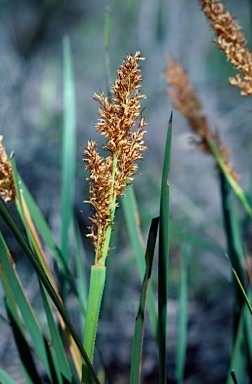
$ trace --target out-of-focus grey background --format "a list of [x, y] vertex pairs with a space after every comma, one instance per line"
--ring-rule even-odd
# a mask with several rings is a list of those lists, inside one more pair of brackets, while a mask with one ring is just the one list
[[[58, 220], [60, 184], [62, 118], [63, 111], [62, 92], [63, 81], [62, 66], [62, 40], [65, 35], [69, 36], [72, 53], [76, 91], [77, 113], [77, 168], [76, 211], [85, 210], [83, 203], [88, 188], [85, 181], [82, 159], [83, 147], [90, 138], [103, 142], [94, 128], [97, 121], [98, 104], [92, 99], [93, 92], [106, 91], [104, 33], [105, 8], [112, 14], [110, 50], [110, 61], [112, 82], [116, 77], [116, 71], [128, 53], [134, 53], [139, 50], [146, 59], [142, 64], [143, 78], [143, 91], [147, 96], [144, 114], [148, 122], [147, 144], [149, 149], [140, 165], [135, 186], [141, 210], [144, 234], [152, 217], [158, 215], [158, 201], [166, 130], [172, 107], [167, 95], [167, 85], [163, 77], [168, 53], [183, 64], [198, 92], [211, 125], [231, 149], [234, 166], [241, 175], [241, 186], [247, 186], [251, 159], [251, 107], [250, 98], [240, 96], [239, 90], [229, 86], [228, 79], [234, 72], [224, 55], [212, 41], [213, 35], [197, 0], [164, 0], [86, 1], [74, 0], [70, 2], [57, 0], [1, 1], [0, 24], [0, 129], [7, 152], [14, 151], [19, 170], [55, 232], [55, 237], [59, 236], [59, 225]], [[171, 174], [171, 215], [179, 231], [189, 230], [200, 238], [216, 243], [220, 252], [198, 252], [198, 259], [192, 263], [198, 268], [193, 275], [191, 298], [193, 302], [190, 308], [194, 321], [202, 329], [193, 328], [190, 341], [194, 349], [202, 353], [192, 358], [191, 366], [197, 365], [196, 360], [206, 366], [214, 360], [218, 343], [202, 363], [199, 356], [203, 356], [200, 343], [204, 333], [204, 310], [192, 299], [201, 298], [211, 306], [220, 285], [228, 289], [230, 276], [223, 253], [225, 248], [224, 235], [220, 226], [222, 218], [218, 193], [218, 180], [213, 160], [197, 151], [190, 141], [191, 134], [187, 122], [174, 111]], [[226, 6], [239, 22], [249, 42], [251, 38], [252, 2], [248, 0], [225, 0]], [[228, 339], [215, 333], [216, 339], [228, 350]], [[197, 377], [189, 374], [187, 383], [196, 383]], [[218, 372], [221, 378], [226, 366], [226, 359]], [[222, 305], [221, 298], [214, 308], [218, 314]], [[170, 240], [175, 250], [179, 248], [178, 240]], [[170, 313], [176, 313], [176, 294]], [[225, 321], [217, 316], [216, 327]], [[205, 370], [200, 379], [208, 383]], [[209, 336], [209, 340], [204, 342], [209, 346], [214, 338]], [[220, 379], [211, 380], [211, 374], [209, 382], [218, 383]], [[170, 256], [176, 260], [176, 251]], [[172, 278], [176, 281], [176, 270]], [[205, 283], [209, 276], [209, 286]]]

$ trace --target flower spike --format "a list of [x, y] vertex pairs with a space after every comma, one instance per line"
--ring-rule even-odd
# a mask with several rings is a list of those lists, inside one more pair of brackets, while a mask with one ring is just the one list
[[206, 16], [211, 21], [211, 27], [215, 32], [218, 38], [213, 41], [219, 45], [226, 55], [228, 60], [242, 73], [242, 75], [238, 74], [229, 79], [231, 85], [237, 86], [242, 89], [241, 94], [244, 95], [252, 95], [252, 53], [248, 50], [246, 38], [241, 31], [241, 27], [238, 23], [225, 8], [221, 2], [217, 0], [200, 0], [202, 8]]
[[218, 134], [212, 132], [206, 117], [203, 113], [202, 109], [202, 105], [193, 86], [190, 81], [188, 76], [181, 64], [169, 57], [167, 60], [167, 68], [165, 74], [166, 80], [171, 87], [168, 93], [171, 100], [176, 109], [187, 119], [192, 131], [198, 136], [198, 145], [199, 149], [206, 153], [211, 154], [216, 157], [216, 153], [213, 152], [213, 147], [218, 151], [218, 156], [225, 168], [225, 170], [235, 182], [238, 180], [239, 176], [235, 171], [232, 165], [229, 161], [230, 151], [226, 145], [222, 143]]
[[0, 195], [3, 199], [6, 202], [10, 200], [13, 200], [16, 204], [17, 194], [12, 169], [7, 156], [5, 149], [2, 144], [3, 136], [0, 135]]
[[[142, 158], [142, 152], [146, 151], [144, 140], [146, 122], [142, 116], [141, 99], [145, 98], [140, 91], [142, 77], [139, 62], [142, 59], [139, 51], [134, 55], [128, 55], [126, 59], [118, 71], [118, 75], [111, 91], [112, 98], [105, 97], [103, 93], [98, 94], [94, 94], [94, 98], [100, 105], [97, 130], [108, 139], [103, 147], [105, 151], [110, 152], [107, 157], [100, 156], [98, 151], [96, 142], [90, 140], [84, 154], [84, 160], [86, 164], [86, 168], [89, 173], [90, 197], [87, 202], [93, 206], [95, 214], [89, 218], [92, 225], [90, 226], [91, 233], [88, 235], [93, 241], [96, 252], [96, 264], [104, 264], [107, 254], [114, 216], [115, 210], [118, 205], [117, 198], [122, 196], [126, 186], [131, 184], [138, 167], [135, 161]], [[137, 126], [136, 130], [131, 129], [135, 126]]]

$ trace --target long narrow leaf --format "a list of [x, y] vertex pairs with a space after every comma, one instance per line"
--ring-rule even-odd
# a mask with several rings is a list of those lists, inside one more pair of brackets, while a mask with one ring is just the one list
[[[1, 262], [0, 271], [0, 276], [5, 294], [5, 302], [6, 312], [12, 328], [17, 348], [21, 359], [21, 363], [24, 374], [26, 378], [27, 383], [31, 383], [37, 382], [38, 384], [41, 382], [35, 366], [28, 342], [26, 338], [25, 332], [18, 311], [16, 303], [15, 298], [11, 290], [5, 270], [3, 265]], [[3, 241], [1, 236], [0, 241]]]
[[58, 365], [59, 370], [62, 377], [61, 382], [67, 383], [71, 383], [72, 381], [72, 376], [66, 356], [63, 345], [62, 340], [59, 333], [58, 328], [55, 322], [51, 308], [48, 301], [44, 287], [40, 285], [43, 302], [47, 318], [51, 336], [52, 342], [54, 348], [56, 353], [56, 357]]
[[[142, 282], [144, 276], [145, 270], [145, 262], [143, 246], [143, 240], [141, 235], [141, 231], [139, 227], [139, 214], [137, 204], [134, 193], [133, 186], [127, 188], [124, 198], [122, 200], [122, 204], [127, 227], [130, 239], [132, 246], [136, 259], [139, 275]], [[150, 281], [147, 296], [147, 305], [149, 313], [152, 330], [154, 336], [157, 341], [157, 317], [155, 305], [155, 299], [153, 289]]]
[[[250, 381], [252, 382], [252, 343], [251, 324], [251, 315], [249, 311], [245, 311], [244, 330], [244, 341], [247, 359], [248, 374], [249, 376]], [[247, 294], [250, 301], [251, 303], [251, 289], [250, 287]]]
[[[246, 364], [251, 364], [251, 347], [248, 343], [248, 339], [247, 335], [251, 333], [250, 327], [247, 321], [247, 316], [244, 312], [244, 302], [246, 302], [250, 311], [252, 310], [249, 300], [243, 287], [244, 277], [244, 260], [243, 253], [240, 230], [237, 215], [231, 199], [232, 196], [231, 189], [224, 173], [220, 171], [220, 187], [222, 202], [222, 208], [228, 253], [228, 257], [232, 266], [233, 275], [234, 297], [234, 345], [232, 353], [232, 361], [236, 368], [236, 372], [241, 381], [244, 374], [244, 368]], [[229, 377], [227, 382], [231, 383], [231, 377]], [[236, 342], [237, 339], [240, 342]]]
[[13, 380], [0, 366], [0, 382], [4, 384], [19, 384], [14, 380]]
[[[16, 173], [16, 180], [18, 181], [18, 185], [17, 190], [22, 189], [23, 198], [27, 206], [32, 219], [41, 237], [47, 245], [51, 250], [55, 261], [60, 271], [64, 278], [69, 284], [78, 301], [78, 293], [76, 285], [72, 275], [63, 257], [61, 252], [54, 239], [51, 231], [40, 209], [33, 198], [28, 189], [26, 185], [20, 176], [15, 170], [15, 167], [13, 167], [13, 172], [15, 176]], [[14, 157], [11, 161], [11, 164], [13, 164]]]
[[17, 276], [10, 261], [10, 255], [8, 254], [8, 250], [2, 235], [0, 232], [0, 260], [3, 265], [10, 286], [13, 294], [15, 298], [15, 302], [18, 303], [24, 321], [33, 341], [36, 351], [42, 362], [47, 373], [50, 378], [51, 374], [49, 366], [48, 357], [46, 350], [45, 341], [38, 323], [36, 318], [25, 296]]
[[170, 119], [168, 126], [164, 159], [163, 168], [161, 187], [160, 212], [159, 242], [159, 253], [158, 276], [158, 325], [159, 335], [158, 339], [159, 347], [159, 360], [160, 380], [160, 384], [166, 383], [166, 339], [167, 315], [168, 293], [168, 266], [169, 244], [169, 199], [170, 189], [168, 180], [170, 169], [171, 142], [172, 128], [172, 113]]
[[251, 315], [252, 315], [252, 306], [247, 295], [242, 283], [241, 280], [240, 280], [238, 275], [234, 268], [232, 268], [232, 270], [238, 285], [241, 292], [249, 310]]
[[181, 383], [184, 377], [185, 364], [186, 360], [187, 330], [187, 321], [188, 317], [187, 310], [187, 301], [188, 279], [188, 266], [190, 254], [189, 244], [183, 248], [181, 264], [180, 283], [179, 305], [178, 314], [178, 338], [177, 343], [176, 366], [176, 377], [177, 383]]
[[233, 384], [233, 380], [230, 374], [231, 370], [235, 370], [237, 377], [243, 381], [244, 375], [245, 365], [245, 361], [240, 352], [243, 345], [244, 333], [244, 328], [245, 312], [247, 309], [244, 304], [241, 314], [236, 333], [232, 347], [231, 356], [228, 373], [226, 384]]
[[13, 310], [12, 312], [13, 306], [10, 305], [10, 302], [6, 302], [6, 310], [10, 325], [13, 331], [14, 336], [16, 345], [19, 352], [20, 357], [22, 364], [24, 370], [25, 368], [24, 374], [26, 378], [26, 383], [29, 384], [38, 383], [38, 384], [42, 383], [42, 382], [36, 368], [31, 351], [30, 345], [28, 343], [20, 326], [20, 319], [15, 315], [17, 314]]
[[[28, 189], [21, 176], [17, 173], [16, 180], [18, 180], [18, 186], [21, 187], [16, 189], [22, 189], [24, 199], [27, 205], [29, 211], [39, 233], [45, 242], [51, 250], [56, 257], [57, 263], [60, 263], [59, 268], [65, 268], [65, 265], [61, 266], [62, 262], [62, 256], [58, 247], [54, 239], [51, 231], [41, 211]], [[13, 163], [11, 160], [11, 164]], [[14, 170], [14, 174], [16, 174]]]
[[79, 338], [68, 317], [64, 307], [47, 277], [39, 261], [24, 238], [21, 232], [7, 208], [5, 204], [1, 198], [0, 200], [0, 212], [2, 216], [6, 223], [12, 231], [17, 240], [21, 246], [23, 250], [31, 262], [40, 280], [43, 284], [53, 301], [60, 313], [69, 331], [77, 345], [78, 348], [81, 354], [89, 368], [96, 382], [99, 383], [99, 379], [97, 377], [93, 367], [85, 351]]
[[208, 144], [219, 166], [226, 178], [234, 193], [238, 199], [241, 203], [244, 209], [250, 218], [251, 220], [252, 218], [252, 209], [248, 200], [243, 190], [237, 182], [232, 176], [229, 170], [228, 169], [227, 165], [223, 160], [222, 156], [220, 154], [216, 144], [214, 140], [210, 138], [208, 138]]
[[[28, 208], [23, 194], [23, 187], [19, 182], [19, 187], [21, 190], [20, 195], [21, 201], [20, 199], [21, 204], [18, 204], [20, 209], [22, 213], [22, 218], [30, 244], [34, 252], [42, 266], [46, 274], [57, 294], [58, 290], [54, 278], [50, 269], [45, 255], [41, 245], [40, 240], [35, 227]], [[58, 314], [59, 321], [62, 328], [65, 334], [69, 344], [71, 354], [77, 371], [80, 378], [81, 372], [81, 357], [79, 353], [75, 344], [71, 338], [63, 321], [62, 322], [62, 317]], [[72, 284], [73, 290], [79, 302], [79, 298], [75, 287], [75, 283], [73, 283], [73, 279], [69, 273], [67, 267], [64, 270], [71, 279], [69, 279]], [[64, 279], [68, 276], [63, 273]], [[64, 259], [62, 261], [64, 266], [65, 264]]]
[[152, 220], [147, 243], [146, 256], [145, 255], [146, 263], [146, 268], [143, 282], [142, 286], [141, 295], [138, 312], [136, 320], [134, 336], [131, 362], [131, 366], [130, 383], [132, 384], [141, 383], [141, 371], [142, 349], [143, 340], [144, 324], [145, 312], [148, 286], [151, 275], [153, 258], [154, 254], [155, 246], [157, 236], [159, 217]]
[[61, 250], [65, 261], [68, 265], [69, 253], [69, 229], [73, 216], [73, 201], [75, 181], [76, 153], [76, 127], [75, 96], [74, 80], [73, 73], [69, 39], [64, 37], [63, 45], [64, 67], [64, 112], [63, 135], [62, 171], [62, 180], [61, 213]]
[[235, 210], [232, 204], [231, 199], [231, 189], [228, 183], [225, 175], [220, 170], [220, 186], [222, 202], [222, 206], [224, 225], [228, 250], [228, 255], [230, 259], [233, 266], [237, 272], [239, 276], [242, 276], [243, 272], [244, 259], [243, 254], [243, 250], [240, 233], [238, 227], [238, 220], [235, 214]]

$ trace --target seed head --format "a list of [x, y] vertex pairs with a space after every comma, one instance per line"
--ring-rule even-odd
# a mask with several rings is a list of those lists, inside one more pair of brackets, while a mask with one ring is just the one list
[[[105, 97], [103, 93], [98, 94], [94, 94], [94, 99], [98, 101], [100, 105], [99, 112], [99, 118], [97, 126], [98, 131], [108, 139], [103, 147], [108, 153], [107, 157], [100, 156], [98, 150], [96, 142], [90, 140], [84, 154], [84, 160], [86, 164], [86, 168], [89, 173], [90, 197], [87, 202], [91, 204], [95, 211], [94, 215], [89, 218], [92, 224], [90, 228], [91, 232], [88, 236], [92, 238], [96, 248], [100, 248], [105, 241], [107, 228], [113, 223], [113, 218], [115, 207], [118, 206], [116, 199], [122, 195], [127, 185], [131, 184], [138, 167], [135, 161], [142, 158], [142, 152], [146, 151], [144, 140], [146, 122], [142, 116], [142, 108], [140, 102], [145, 96], [141, 94], [140, 90], [142, 77], [138, 61], [143, 60], [138, 52], [133, 56], [129, 54], [123, 64], [117, 72], [118, 76], [111, 90], [112, 98]], [[137, 130], [132, 130], [135, 125]]]
[[0, 136], [0, 194], [4, 201], [6, 202], [10, 200], [14, 200], [14, 202], [16, 202], [17, 196], [15, 184], [11, 166], [8, 159], [5, 149], [2, 144], [3, 136]]
[[202, 109], [202, 105], [193, 86], [190, 81], [188, 76], [181, 64], [175, 61], [170, 57], [167, 58], [167, 68], [165, 74], [166, 80], [171, 87], [168, 93], [171, 100], [176, 109], [187, 119], [192, 131], [198, 136], [198, 145], [199, 149], [208, 154], [213, 154], [209, 142], [210, 140], [214, 141], [219, 153], [229, 172], [236, 181], [240, 177], [233, 168], [232, 164], [229, 163], [230, 151], [228, 147], [222, 143], [217, 133], [212, 133], [206, 117], [203, 113]]
[[231, 85], [237, 86], [242, 89], [241, 94], [244, 95], [252, 95], [252, 55], [247, 46], [247, 42], [245, 36], [241, 31], [241, 27], [238, 23], [225, 8], [221, 2], [217, 0], [200, 0], [202, 8], [206, 16], [211, 21], [211, 27], [216, 33], [217, 37], [214, 41], [225, 53], [228, 59], [242, 74], [238, 74], [229, 79]]

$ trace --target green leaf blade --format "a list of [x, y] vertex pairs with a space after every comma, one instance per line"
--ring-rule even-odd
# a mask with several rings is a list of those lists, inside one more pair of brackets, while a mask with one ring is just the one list
[[[139, 228], [137, 224], [139, 221], [139, 213], [133, 187], [132, 185], [127, 188], [124, 198], [122, 200], [122, 205], [129, 235], [132, 246], [136, 259], [139, 275], [142, 281], [144, 276], [145, 270], [145, 260], [143, 247], [143, 243]], [[156, 309], [155, 304], [155, 298], [151, 281], [149, 287], [147, 294], [147, 305], [151, 323], [152, 333], [157, 341], [157, 332], [158, 326]]]
[[73, 71], [69, 39], [66, 36], [63, 41], [64, 77], [64, 108], [63, 131], [62, 169], [62, 180], [61, 213], [61, 221], [62, 225], [61, 230], [61, 249], [65, 261], [68, 262], [69, 254], [69, 228], [72, 221], [73, 199], [73, 195], [75, 183], [76, 163], [76, 121], [75, 92]]
[[187, 330], [188, 312], [187, 308], [188, 292], [188, 266], [190, 255], [191, 250], [188, 244], [183, 247], [182, 253], [182, 257], [180, 269], [180, 290], [179, 294], [178, 329], [177, 345], [176, 358], [176, 377], [177, 383], [182, 383], [184, 376], [185, 367], [186, 359], [187, 335]]
[[24, 322], [30, 334], [34, 344], [35, 349], [42, 362], [47, 373], [50, 378], [51, 374], [45, 345], [45, 341], [40, 328], [37, 320], [27, 299], [24, 293], [20, 282], [10, 262], [8, 251], [7, 247], [3, 238], [2, 234], [0, 232], [0, 260], [6, 273], [7, 278], [16, 303], [18, 303]]
[[60, 374], [64, 379], [64, 383], [71, 383], [72, 381], [72, 376], [66, 356], [61, 338], [59, 333], [58, 328], [54, 319], [51, 307], [50, 307], [49, 303], [44, 287], [40, 285], [43, 302], [47, 318], [51, 336], [53, 346], [55, 350], [57, 360], [57, 364]]
[[19, 384], [13, 379], [12, 379], [0, 366], [0, 382], [4, 384]]
[[168, 126], [164, 159], [162, 177], [161, 188], [160, 211], [159, 243], [159, 252], [158, 275], [158, 326], [159, 334], [158, 338], [159, 348], [159, 358], [160, 380], [160, 384], [164, 384], [166, 381], [166, 344], [167, 322], [168, 289], [168, 266], [169, 244], [169, 203], [170, 189], [168, 180], [170, 169], [171, 146], [172, 128], [172, 113], [170, 119]]
[[24, 238], [20, 230], [12, 216], [8, 210], [6, 205], [0, 197], [0, 212], [3, 218], [8, 226], [9, 227], [25, 253], [31, 262], [40, 280], [43, 284], [53, 301], [60, 313], [66, 325], [66, 326], [74, 340], [82, 356], [90, 370], [95, 381], [95, 382], [99, 384], [100, 382], [91, 363], [83, 346], [74, 328], [73, 327], [64, 307], [58, 296], [50, 282], [41, 265], [28, 244]]
[[138, 314], [136, 319], [131, 360], [130, 384], [140, 383], [141, 379], [141, 369], [142, 349], [143, 339], [144, 323], [146, 303], [148, 286], [151, 274], [152, 268], [153, 259], [157, 235], [159, 218], [156, 218], [152, 220], [147, 243], [146, 254], [146, 268], [142, 286], [141, 295], [139, 306]]

